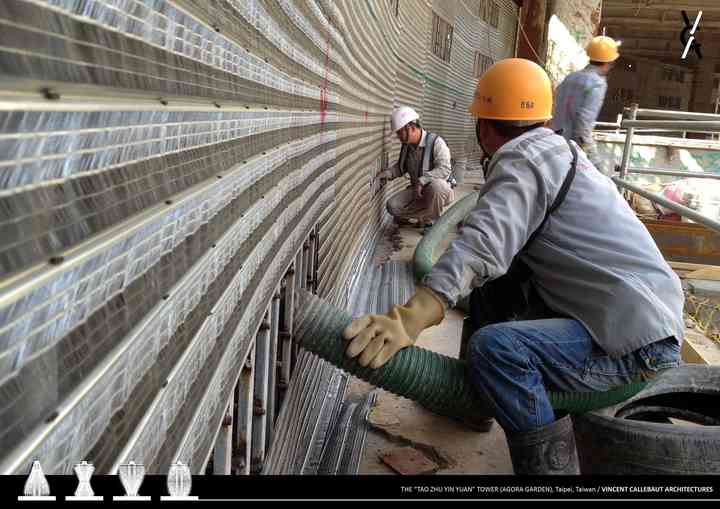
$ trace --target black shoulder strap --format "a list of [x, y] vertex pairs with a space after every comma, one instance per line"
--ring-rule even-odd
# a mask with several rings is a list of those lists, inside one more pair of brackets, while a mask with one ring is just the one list
[[399, 155], [398, 164], [399, 170], [401, 175], [405, 173], [405, 161], [407, 153], [407, 145], [402, 143]]
[[420, 163], [420, 167], [418, 173], [418, 179], [424, 175], [425, 162], [427, 161], [428, 165], [428, 170], [431, 171], [434, 169], [434, 147], [438, 137], [440, 137], [437, 134], [426, 131], [426, 146], [424, 147]]
[[526, 250], [535, 239], [544, 226], [550, 215], [558, 208], [562, 205], [573, 181], [575, 177], [578, 157], [577, 150], [572, 143], [568, 142], [571, 151], [573, 156], [571, 166], [554, 201], [548, 210], [541, 224], [530, 236], [523, 249]]

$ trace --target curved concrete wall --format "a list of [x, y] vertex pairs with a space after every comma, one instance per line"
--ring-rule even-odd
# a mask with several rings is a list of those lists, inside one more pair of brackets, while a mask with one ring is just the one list
[[[207, 458], [230, 387], [249, 355], [263, 316], [286, 270], [316, 224], [320, 235], [317, 292], [335, 304], [346, 304], [348, 285], [365, 262], [381, 223], [388, 220], [382, 205], [389, 195], [406, 185], [402, 179], [382, 188], [371, 176], [398, 154], [399, 145], [389, 131], [389, 112], [393, 105], [410, 104], [420, 109], [428, 127], [446, 137], [457, 159], [465, 158], [472, 125], [466, 113], [474, 84], [472, 55], [485, 40], [514, 41], [515, 5], [504, 1], [498, 30], [477, 20], [475, 2], [459, 1], [442, 12], [455, 27], [450, 65], [430, 53], [432, 3], [424, 0], [401, 0], [397, 17], [386, 0], [217, 0], [100, 1], [96, 0], [6, 0], [0, 3], [0, 253], [0, 455], [2, 473], [26, 473], [33, 459], [40, 459], [46, 473], [68, 473], [79, 460], [93, 461], [100, 473], [112, 471], [122, 459], [145, 463], [151, 472], [163, 472], [178, 457], [197, 465]], [[513, 44], [497, 43], [496, 58], [513, 55]]]

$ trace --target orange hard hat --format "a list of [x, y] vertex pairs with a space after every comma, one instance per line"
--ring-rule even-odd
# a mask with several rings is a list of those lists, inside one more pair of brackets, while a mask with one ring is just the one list
[[586, 53], [591, 61], [601, 62], [605, 63], [615, 61], [619, 56], [618, 48], [621, 43], [607, 36], [598, 36], [593, 38], [586, 48]]
[[474, 99], [469, 110], [475, 117], [496, 120], [521, 121], [535, 121], [540, 122], [552, 118], [552, 89], [550, 80], [546, 72], [537, 64], [527, 59], [515, 58], [507, 58], [499, 61], [490, 67], [480, 78], [477, 84]]

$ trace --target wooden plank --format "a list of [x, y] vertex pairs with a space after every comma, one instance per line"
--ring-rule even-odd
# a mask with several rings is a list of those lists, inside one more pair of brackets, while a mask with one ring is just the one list
[[700, 331], [696, 329], [685, 329], [685, 340], [682, 346], [681, 355], [684, 362], [700, 364], [716, 365], [720, 364], [720, 343], [714, 341], [706, 336]]
[[701, 264], [682, 262], [672, 261], [668, 261], [668, 263], [672, 269], [676, 270], [693, 271], [701, 270], [703, 269], [716, 267], [715, 265], [711, 265]]
[[720, 267], [715, 266], [711, 266], [690, 272], [683, 276], [687, 279], [695, 279], [715, 281], [720, 281]]
[[641, 219], [656, 243], [664, 257], [669, 261], [705, 265], [720, 265], [720, 233], [696, 223], [662, 220], [655, 220]]

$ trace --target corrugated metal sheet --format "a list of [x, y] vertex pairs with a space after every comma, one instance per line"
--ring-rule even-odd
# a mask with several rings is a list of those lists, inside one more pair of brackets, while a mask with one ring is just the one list
[[[401, 179], [381, 188], [373, 177], [386, 160], [397, 158], [398, 142], [388, 131], [391, 106], [406, 103], [420, 108], [428, 126], [446, 137], [457, 155], [467, 130], [465, 110], [472, 91], [472, 50], [480, 44], [476, 22], [462, 4], [451, 6], [456, 41], [450, 67], [429, 53], [433, 4], [426, 0], [402, 0], [397, 18], [386, 0], [320, 0], [124, 0], [6, 0], [0, 3], [0, 237], [0, 449], [0, 471], [23, 474], [35, 457], [49, 474], [69, 473], [78, 460], [92, 461], [100, 474], [110, 472], [123, 460], [143, 461], [151, 472], [163, 472], [179, 458], [201, 473], [261, 321], [287, 269], [317, 224], [320, 238], [317, 292], [338, 306], [350, 307], [350, 289], [361, 281], [373, 247], [388, 219], [383, 202], [406, 183]], [[328, 433], [360, 408], [340, 399], [327, 408]], [[338, 375], [325, 365], [313, 395], [327, 394]], [[336, 459], [344, 444], [308, 434]], [[321, 454], [314, 450], [301, 463], [320, 469]]]

